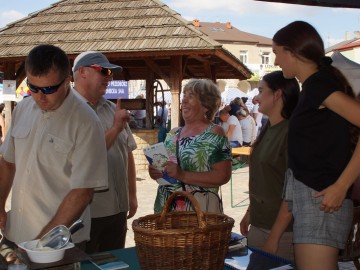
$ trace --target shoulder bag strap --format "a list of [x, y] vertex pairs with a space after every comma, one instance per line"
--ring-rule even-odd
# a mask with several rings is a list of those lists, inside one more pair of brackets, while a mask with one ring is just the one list
[[[176, 142], [176, 156], [178, 165], [181, 169], [181, 164], [179, 154], [179, 141], [182, 128], [180, 126], [179, 131], [177, 135]], [[181, 183], [183, 192], [184, 191], [186, 191], [185, 185], [182, 181]]]

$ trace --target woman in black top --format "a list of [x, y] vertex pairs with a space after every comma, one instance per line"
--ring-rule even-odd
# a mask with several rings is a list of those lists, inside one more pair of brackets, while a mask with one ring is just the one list
[[275, 63], [281, 67], [286, 78], [297, 78], [302, 85], [302, 89], [298, 104], [290, 119], [288, 138], [288, 161], [289, 167], [287, 174], [285, 196], [280, 212], [269, 237], [263, 249], [275, 253], [277, 248], [279, 238], [290, 221], [294, 218], [294, 241], [295, 261], [297, 269], [315, 270], [327, 270], [338, 269], [337, 261], [339, 249], [343, 249], [348, 236], [352, 218], [352, 202], [350, 198], [351, 186], [360, 173], [360, 147], [358, 141], [358, 128], [360, 124], [360, 104], [356, 101], [351, 87], [341, 72], [331, 65], [331, 57], [325, 57], [323, 41], [318, 33], [310, 24], [300, 21], [296, 21], [279, 30], [273, 37], [273, 50], [276, 56]]

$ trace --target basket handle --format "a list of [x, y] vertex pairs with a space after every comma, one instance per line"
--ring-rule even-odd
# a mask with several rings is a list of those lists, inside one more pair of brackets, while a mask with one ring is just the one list
[[169, 197], [165, 204], [161, 213], [159, 221], [159, 225], [160, 225], [164, 224], [166, 220], [166, 216], [170, 209], [171, 205], [171, 204], [176, 197], [181, 196], [182, 196], [188, 199], [192, 204], [194, 208], [197, 215], [198, 223], [198, 225], [200, 229], [204, 229], [206, 226], [205, 218], [204, 214], [201, 209], [199, 204], [195, 198], [191, 193], [183, 191], [176, 191]]

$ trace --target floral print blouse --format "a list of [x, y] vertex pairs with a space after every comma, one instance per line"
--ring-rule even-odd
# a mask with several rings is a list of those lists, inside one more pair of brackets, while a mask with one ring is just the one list
[[[211, 124], [205, 131], [198, 135], [179, 139], [182, 127], [173, 132], [168, 133], [164, 143], [169, 155], [171, 161], [177, 163], [176, 147], [177, 139], [179, 147], [178, 150], [180, 163], [180, 167], [185, 171], [200, 172], [210, 171], [213, 164], [224, 160], [231, 160], [231, 149], [227, 137], [219, 134], [213, 134], [212, 129], [216, 124]], [[154, 209], [154, 213], [160, 213], [167, 200], [172, 193], [179, 190], [183, 190], [183, 186], [189, 192], [196, 190], [209, 190], [216, 193], [218, 192], [218, 188], [204, 188], [199, 186], [189, 185], [183, 185], [179, 180], [175, 184], [165, 185], [159, 185], [155, 202]], [[172, 210], [176, 209], [176, 211], [188, 211], [192, 209], [190, 203], [186, 200], [176, 200], [172, 206]]]

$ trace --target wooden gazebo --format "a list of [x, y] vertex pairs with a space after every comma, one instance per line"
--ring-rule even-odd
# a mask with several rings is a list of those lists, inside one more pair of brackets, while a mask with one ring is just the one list
[[[192, 78], [233, 79], [245, 79], [250, 78], [251, 74], [250, 70], [220, 44], [195, 28], [192, 23], [185, 20], [177, 13], [164, 4], [157, 0], [63, 0], [55, 3], [49, 7], [29, 15], [25, 18], [10, 24], [0, 30], [0, 71], [4, 71], [4, 79], [16, 80], [18, 85], [25, 78], [24, 63], [27, 54], [35, 46], [41, 44], [51, 44], [61, 47], [68, 55], [71, 61], [80, 53], [87, 50], [95, 50], [103, 52], [111, 62], [121, 65], [124, 69], [122, 73], [116, 75], [113, 79], [138, 80], [146, 80], [146, 90], [147, 130], [132, 130], [139, 148], [134, 153], [138, 173], [147, 169], [147, 162], [142, 152], [143, 148], [149, 144], [157, 142], [157, 130], [152, 129], [154, 80], [163, 79], [171, 89], [171, 121], [173, 128], [179, 124], [179, 113], [181, 84], [183, 79]], [[10, 126], [11, 116], [7, 114], [6, 125]], [[7, 112], [11, 111], [10, 102], [6, 102]]]
[[27, 54], [35, 45], [47, 43], [61, 47], [68, 55], [71, 61], [80, 53], [87, 50], [95, 50], [103, 52], [111, 62], [124, 66], [124, 71], [114, 79], [136, 80], [141, 79], [146, 80], [148, 102], [147, 107], [148, 115], [152, 115], [153, 106], [152, 101], [154, 79], [162, 79], [169, 85], [172, 95], [172, 110], [171, 121], [176, 125], [179, 120], [179, 96], [182, 80], [188, 78], [235, 79], [248, 79], [251, 75], [249, 69], [219, 43], [213, 40], [195, 28], [192, 23], [185, 20], [177, 13], [159, 1], [155, 0], [61, 0], [44, 9], [30, 14], [25, 18], [10, 24], [0, 30], [0, 70], [4, 72], [4, 79], [16, 80], [18, 84], [25, 78], [24, 61]]

